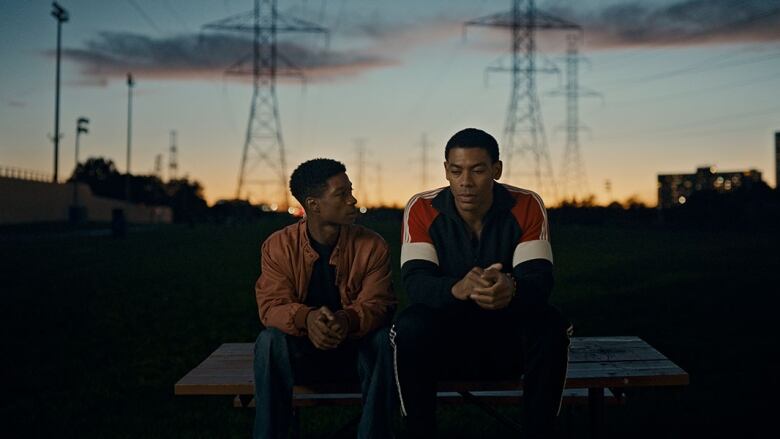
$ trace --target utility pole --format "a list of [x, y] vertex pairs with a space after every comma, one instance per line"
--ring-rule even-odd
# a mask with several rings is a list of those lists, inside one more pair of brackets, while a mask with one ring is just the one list
[[176, 139], [177, 133], [174, 129], [170, 133], [170, 142], [168, 164], [168, 182], [177, 178], [178, 163], [177, 154], [177, 144]]
[[382, 167], [381, 162], [377, 161], [375, 165], [376, 179], [376, 203], [377, 207], [379, 206], [383, 206], [384, 204], [382, 186]]
[[129, 203], [130, 199], [130, 190], [131, 168], [131, 144], [132, 122], [132, 91], [135, 84], [131, 73], [127, 73], [128, 99], [127, 126], [127, 156], [126, 160], [127, 166], [127, 173], [125, 181], [125, 198]]
[[[312, 23], [293, 17], [280, 16], [277, 10], [277, 0], [254, 0], [254, 10], [204, 25], [203, 29], [238, 32], [252, 32], [254, 36], [251, 71], [241, 68], [246, 59], [241, 60], [228, 69], [228, 73], [247, 74], [253, 75], [253, 93], [238, 179], [236, 198], [247, 197], [246, 183], [258, 183], [277, 187], [283, 210], [287, 210], [289, 206], [289, 192], [287, 186], [286, 157], [279, 116], [276, 89], [276, 75], [288, 75], [303, 76], [299, 69], [277, 52], [277, 34], [281, 32], [294, 32], [327, 33], [327, 29]], [[254, 170], [257, 175], [270, 174], [274, 177], [269, 181], [250, 180], [249, 172]], [[277, 63], [280, 58], [288, 65], [280, 70]], [[263, 170], [257, 165], [265, 165]]]
[[423, 133], [421, 141], [421, 151], [422, 155], [421, 159], [422, 175], [421, 173], [422, 182], [421, 191], [428, 190], [428, 151], [431, 145], [428, 143], [427, 134]]
[[506, 180], [512, 180], [515, 164], [513, 160], [518, 153], [523, 158], [531, 155], [532, 162], [528, 172], [522, 172], [520, 176], [530, 176], [533, 189], [549, 199], [557, 199], [557, 191], [546, 139], [536, 84], [536, 72], [557, 72], [557, 68], [538, 68], [536, 58], [536, 38], [535, 34], [537, 30], [581, 30], [580, 26], [552, 16], [536, 9], [534, 0], [512, 0], [512, 10], [471, 20], [465, 23], [466, 26], [499, 27], [511, 29], [511, 46], [512, 60], [510, 66], [489, 66], [488, 71], [510, 71], [512, 87], [504, 130], [504, 149], [506, 156], [504, 169]]
[[563, 90], [553, 91], [551, 95], [564, 95], [566, 99], [566, 141], [559, 179], [559, 188], [564, 199], [576, 200], [578, 196], [583, 199], [587, 196], [589, 191], [585, 168], [580, 152], [579, 131], [589, 129], [579, 123], [578, 106], [579, 97], [593, 97], [600, 96], [600, 94], [579, 85], [578, 77], [579, 61], [583, 59], [578, 53], [578, 46], [582, 40], [581, 34], [568, 34], [567, 39], [567, 54], [565, 58], [566, 66], [566, 84]]
[[58, 183], [58, 171], [59, 143], [61, 136], [59, 129], [60, 90], [61, 41], [61, 33], [62, 23], [69, 21], [69, 12], [53, 1], [51, 14], [57, 21], [57, 39], [56, 62], [55, 97], [55, 125], [53, 138], [54, 146], [54, 165], [53, 182]]

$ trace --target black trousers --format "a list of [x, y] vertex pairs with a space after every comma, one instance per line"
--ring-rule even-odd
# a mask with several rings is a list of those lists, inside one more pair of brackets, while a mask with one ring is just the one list
[[514, 302], [507, 308], [495, 311], [482, 310], [472, 302], [464, 302], [445, 310], [436, 310], [420, 304], [411, 305], [398, 316], [390, 332], [390, 338], [393, 349], [395, 378], [408, 431], [413, 438], [429, 438], [435, 436], [436, 384], [438, 380], [517, 378], [523, 376], [524, 395], [522, 425], [528, 437], [553, 437], [556, 418], [560, 409], [563, 388], [567, 372], [570, 325], [557, 309], [548, 304], [531, 309], [522, 309]]

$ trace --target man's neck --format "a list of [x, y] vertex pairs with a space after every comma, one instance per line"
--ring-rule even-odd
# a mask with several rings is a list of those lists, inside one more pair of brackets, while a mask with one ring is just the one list
[[327, 246], [331, 246], [335, 245], [338, 239], [340, 230], [340, 226], [337, 224], [326, 223], [314, 218], [308, 218], [306, 222], [308, 231], [311, 237], [319, 243]]
[[456, 204], [456, 210], [460, 216], [469, 227], [474, 234], [478, 237], [480, 236], [484, 222], [484, 218], [492, 205], [493, 201], [492, 194], [489, 201], [485, 205], [476, 210], [464, 211]]

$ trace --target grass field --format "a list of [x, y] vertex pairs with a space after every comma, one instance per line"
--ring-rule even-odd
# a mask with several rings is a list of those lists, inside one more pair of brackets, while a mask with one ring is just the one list
[[[176, 226], [132, 232], [124, 239], [96, 236], [59, 236], [0, 239], [0, 280], [3, 398], [0, 404], [3, 437], [249, 437], [253, 412], [231, 408], [230, 397], [173, 397], [173, 383], [224, 341], [253, 341], [259, 331], [252, 286], [259, 272], [259, 244], [280, 222], [230, 227]], [[607, 409], [607, 431], [614, 437], [758, 437], [760, 427], [774, 427], [774, 394], [778, 389], [778, 345], [775, 334], [780, 276], [780, 234], [763, 231], [669, 230], [651, 227], [617, 228], [566, 225], [551, 228], [557, 269], [554, 301], [575, 323], [576, 335], [640, 335], [691, 374], [691, 385], [683, 391], [647, 390], [630, 394], [628, 405]], [[442, 437], [508, 437], [512, 435], [476, 410], [447, 408], [439, 413]], [[303, 412], [303, 432], [309, 437], [326, 437], [353, 409], [309, 409]], [[563, 431], [570, 437], [587, 437], [587, 413], [577, 410], [561, 418]], [[369, 224], [385, 236], [397, 257], [400, 237], [397, 223]], [[403, 299], [401, 284], [395, 286]]]

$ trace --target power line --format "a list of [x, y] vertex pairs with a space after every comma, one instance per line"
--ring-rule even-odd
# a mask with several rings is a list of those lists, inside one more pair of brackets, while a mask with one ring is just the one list
[[189, 30], [190, 28], [189, 24], [185, 21], [181, 15], [172, 5], [169, 0], [163, 0], [163, 4], [168, 11], [170, 15], [174, 17], [184, 29]]
[[748, 117], [752, 117], [771, 114], [780, 111], [780, 106], [774, 106], [756, 110], [733, 114], [724, 115], [711, 118], [703, 119], [689, 123], [657, 128], [650, 130], [641, 132], [637, 131], [633, 131], [630, 133], [620, 133], [616, 136], [601, 138], [598, 140], [618, 140], [624, 138], [635, 138], [641, 134], [657, 134], [672, 133], [678, 131], [684, 131], [693, 127], [710, 125], [727, 120], [734, 120]]
[[127, 0], [130, 4], [141, 16], [155, 31], [161, 34], [163, 33], [162, 31], [155, 23], [151, 18], [135, 0]]
[[763, 54], [762, 56], [750, 58], [746, 60], [733, 60], [730, 62], [723, 62], [722, 58], [717, 62], [698, 63], [691, 66], [667, 71], [636, 78], [625, 79], [621, 81], [613, 81], [611, 85], [627, 85], [639, 83], [646, 83], [677, 76], [697, 73], [713, 69], [721, 69], [729, 67], [737, 67], [760, 62], [770, 61], [780, 57], [780, 52], [774, 52], [769, 54]]
[[719, 91], [746, 86], [751, 86], [761, 84], [768, 81], [780, 79], [780, 73], [772, 73], [771, 75], [748, 79], [717, 84], [709, 87], [655, 96], [648, 98], [614, 102], [609, 103], [613, 107], [618, 106], [633, 105], [638, 103], [651, 102], [658, 102], [678, 99], [709, 92], [715, 90]]

